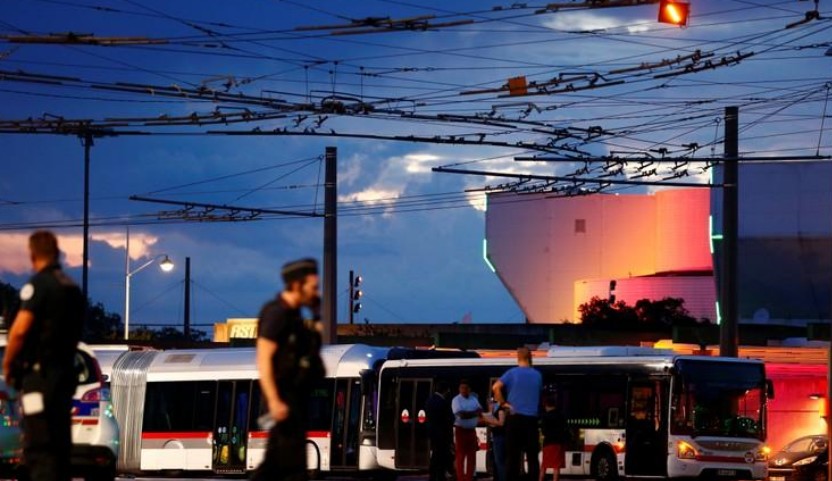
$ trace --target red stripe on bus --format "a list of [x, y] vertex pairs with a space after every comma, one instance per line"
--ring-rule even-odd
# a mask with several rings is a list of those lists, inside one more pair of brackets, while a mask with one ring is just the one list
[[[626, 452], [626, 447], [617, 443], [607, 444], [612, 447], [616, 454], [620, 454]], [[598, 445], [584, 445], [584, 452], [589, 453], [594, 452]]]
[[92, 418], [94, 419], [73, 419], [71, 424], [90, 425], [98, 425], [100, 421], [96, 418]]
[[211, 436], [211, 432], [142, 432], [142, 439], [199, 439]]
[[[307, 438], [330, 438], [330, 432], [324, 431], [308, 431], [307, 434]], [[253, 431], [249, 433], [249, 437], [253, 439], [264, 439], [268, 438], [269, 432], [267, 431]]]

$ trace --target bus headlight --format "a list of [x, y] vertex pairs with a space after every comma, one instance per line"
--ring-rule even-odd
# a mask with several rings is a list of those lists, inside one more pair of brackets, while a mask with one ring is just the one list
[[696, 459], [697, 453], [696, 449], [690, 444], [684, 441], [679, 441], [677, 445], [677, 457], [680, 459]]
[[758, 450], [755, 456], [755, 460], [758, 461], [768, 461], [771, 451], [770, 447], [766, 446], [764, 446], [759, 450]]

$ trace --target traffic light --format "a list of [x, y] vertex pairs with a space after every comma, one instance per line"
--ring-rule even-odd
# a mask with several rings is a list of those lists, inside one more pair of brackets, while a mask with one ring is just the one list
[[349, 280], [350, 284], [349, 291], [350, 301], [349, 314], [349, 323], [354, 324], [354, 315], [360, 311], [362, 307], [361, 303], [359, 302], [363, 295], [363, 293], [359, 288], [362, 282], [362, 279], [360, 275], [355, 275], [355, 272], [351, 270], [349, 274], [350, 276]]
[[663, 23], [680, 26], [685, 26], [687, 25], [690, 8], [690, 3], [674, 0], [661, 0], [659, 4], [659, 10], [658, 19], [659, 23]]

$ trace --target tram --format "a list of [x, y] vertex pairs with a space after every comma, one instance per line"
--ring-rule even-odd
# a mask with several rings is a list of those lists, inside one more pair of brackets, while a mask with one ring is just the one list
[[[113, 362], [109, 377], [115, 415], [121, 428], [121, 448], [118, 464], [118, 472], [136, 474], [206, 472], [222, 475], [241, 475], [256, 468], [265, 453], [267, 433], [258, 427], [257, 418], [264, 413], [253, 348], [219, 348], [212, 349], [124, 352]], [[425, 358], [449, 359], [479, 357], [474, 352], [372, 347], [358, 344], [325, 346], [321, 352], [328, 376], [313, 390], [308, 406], [310, 418], [307, 445], [308, 468], [313, 472], [340, 472], [375, 471], [379, 469], [376, 453], [377, 405], [377, 381], [380, 368], [385, 361]]]

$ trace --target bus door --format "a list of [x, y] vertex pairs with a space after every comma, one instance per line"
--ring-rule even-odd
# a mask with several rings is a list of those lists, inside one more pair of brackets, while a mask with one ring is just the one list
[[626, 439], [625, 472], [628, 476], [666, 476], [668, 452], [667, 447], [667, 438], [666, 407], [668, 396], [668, 388], [666, 380], [656, 379], [631, 379], [628, 388], [628, 413], [626, 425]]
[[212, 463], [213, 471], [218, 474], [244, 474], [246, 470], [246, 450], [248, 434], [249, 417], [249, 409], [252, 381], [218, 381], [217, 401], [213, 434], [213, 442]]
[[425, 411], [425, 405], [432, 391], [432, 380], [428, 378], [412, 379], [399, 379], [397, 387], [397, 408], [395, 461], [396, 468], [405, 469], [425, 469], [429, 467], [430, 447]]
[[330, 466], [334, 469], [341, 469], [356, 468], [358, 464], [360, 423], [362, 414], [362, 398], [360, 378], [350, 378], [346, 379], [337, 379], [334, 398], [334, 414], [332, 428]]

